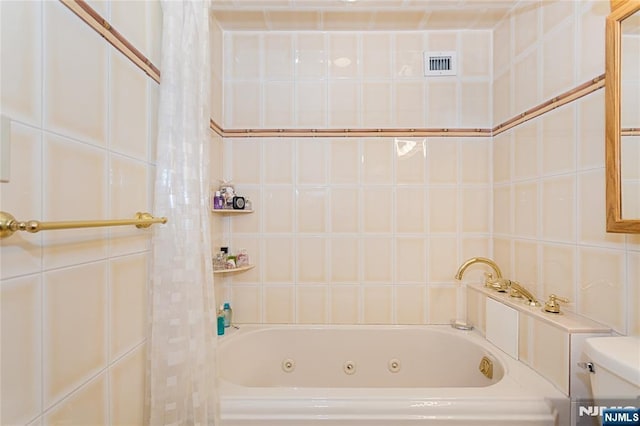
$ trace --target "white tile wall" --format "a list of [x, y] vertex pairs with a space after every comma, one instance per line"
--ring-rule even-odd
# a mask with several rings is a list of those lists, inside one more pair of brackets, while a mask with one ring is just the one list
[[[153, 145], [158, 86], [59, 2], [1, 2], [0, 7], [2, 48], [0, 98], [2, 113], [12, 119], [11, 182], [1, 184], [0, 201], [2, 208], [20, 220], [73, 220], [127, 218], [151, 208], [155, 152]], [[143, 411], [145, 318], [149, 232], [128, 229], [51, 231], [30, 235], [17, 234], [0, 242], [1, 275], [0, 288], [0, 313], [2, 317], [0, 424], [140, 424]], [[158, 64], [161, 15], [159, 3], [143, 2], [124, 7], [116, 2], [90, 3], [141, 51]]]
[[[243, 307], [251, 306], [255, 311], [243, 316], [257, 322], [282, 321], [301, 322], [422, 323], [447, 322], [457, 314], [454, 273], [463, 256], [489, 254], [490, 212], [490, 139], [475, 140], [406, 138], [401, 140], [391, 138], [321, 139], [225, 139], [226, 165], [225, 176], [234, 180], [238, 193], [249, 195], [254, 204], [255, 213], [225, 219], [229, 231], [223, 239], [234, 251], [246, 247], [257, 268], [226, 280], [226, 298]], [[313, 294], [320, 294], [321, 304], [312, 306], [312, 315], [300, 303], [308, 304], [309, 286], [319, 288]], [[291, 306], [275, 305], [277, 295], [284, 296]], [[409, 303], [408, 294], [420, 296], [420, 303]], [[274, 306], [287, 312], [274, 314]], [[433, 172], [432, 167], [441, 169], [444, 173]], [[411, 313], [402, 310], [410, 305]]]
[[[569, 308], [625, 333], [640, 328], [632, 311], [616, 302], [601, 312], [583, 288], [598, 278], [587, 268], [581, 250], [603, 250], [620, 269], [609, 267], [614, 294], [632, 290], [630, 261], [638, 250], [633, 238], [604, 232], [603, 90], [597, 92], [490, 139], [430, 138], [416, 141], [414, 154], [405, 158], [397, 154], [407, 141], [348, 139], [341, 140], [295, 139], [293, 153], [280, 146], [283, 140], [227, 140], [225, 154], [230, 159], [224, 173], [248, 193], [262, 195], [253, 218], [232, 219], [234, 232], [226, 237], [233, 247], [275, 232], [292, 243], [295, 268], [316, 261], [299, 252], [299, 240], [308, 233], [332, 241], [326, 245], [329, 293], [326, 315], [317, 315], [319, 322], [367, 322], [367, 305], [369, 285], [392, 285], [390, 322], [445, 321], [431, 297], [440, 287], [453, 285], [452, 275], [463, 258], [481, 254], [494, 256], [510, 277], [520, 280], [542, 298], [553, 292], [571, 298]], [[230, 90], [225, 93], [226, 108], [225, 127], [241, 127], [244, 121], [258, 127], [366, 127], [378, 122], [377, 127], [491, 127], [603, 73], [604, 20], [609, 8], [596, 1], [579, 3], [547, 2], [516, 10], [491, 31], [355, 32], [326, 31], [270, 32], [233, 30], [224, 32], [227, 87], [250, 86], [251, 96]], [[291, 180], [280, 183], [298, 194], [285, 209], [293, 208], [294, 216], [282, 212], [289, 227], [279, 228], [273, 216], [266, 169], [276, 156], [288, 172], [290, 162], [296, 164]], [[258, 246], [257, 267], [251, 278], [239, 277], [227, 291], [233, 299], [241, 282], [254, 304], [252, 318], [266, 322], [263, 291], [264, 276], [273, 274], [273, 265]], [[455, 78], [426, 79], [421, 76], [422, 50], [457, 50], [461, 73]], [[271, 123], [266, 109], [232, 105], [247, 101], [265, 106], [265, 92], [274, 82], [283, 83], [286, 102], [294, 102], [291, 122]], [[424, 302], [413, 314], [404, 315], [399, 300], [407, 282], [421, 285]], [[273, 75], [272, 56], [283, 62], [294, 60], [294, 67]], [[257, 45], [259, 50], [248, 62], [243, 60]], [[315, 155], [294, 154], [307, 150], [312, 145]], [[417, 267], [415, 259], [424, 253], [426, 260]], [[336, 294], [353, 301], [344, 306]], [[386, 317], [387, 304], [382, 304], [380, 318]], [[307, 170], [320, 178], [307, 181]], [[337, 288], [342, 281], [356, 286]], [[295, 293], [299, 281], [289, 282]], [[336, 309], [348, 309], [342, 317]]]
[[[620, 333], [637, 334], [638, 320], [623, 295], [635, 291], [638, 282], [634, 275], [637, 252], [636, 237], [605, 233], [604, 190], [604, 92], [600, 90], [502, 134], [494, 138], [493, 165], [494, 256], [500, 265], [505, 265], [511, 276], [537, 292], [542, 299], [553, 293], [571, 299], [568, 309], [605, 324]], [[549, 2], [515, 13], [496, 28], [493, 41], [495, 71], [504, 70], [494, 74], [494, 118], [496, 123], [604, 73], [604, 20], [609, 11], [605, 3], [594, 1], [577, 3]], [[504, 96], [504, 90], [513, 92], [512, 96]], [[515, 33], [513, 40], [507, 36]]]
[[[298, 33], [285, 31], [228, 31], [224, 32], [225, 105], [224, 128], [259, 127], [271, 128], [366, 127], [378, 128], [407, 127], [490, 127], [492, 94], [490, 88], [491, 76], [490, 55], [492, 34], [487, 30], [462, 31], [351, 32], [343, 31], [307, 31]], [[461, 60], [457, 76], [425, 79], [423, 75], [423, 52], [429, 50], [446, 50], [468, 55], [467, 59]]]

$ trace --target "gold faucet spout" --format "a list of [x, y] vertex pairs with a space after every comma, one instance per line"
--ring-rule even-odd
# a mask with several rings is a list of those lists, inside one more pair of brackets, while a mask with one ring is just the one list
[[495, 272], [497, 280], [502, 278], [502, 274], [497, 264], [492, 260], [488, 258], [480, 257], [473, 257], [464, 262], [459, 268], [455, 276], [456, 280], [461, 280], [464, 273], [468, 267], [476, 263], [483, 263], [490, 266]]

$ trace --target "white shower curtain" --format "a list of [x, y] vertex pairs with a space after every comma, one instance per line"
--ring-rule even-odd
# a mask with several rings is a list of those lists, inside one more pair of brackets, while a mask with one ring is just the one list
[[151, 284], [149, 294], [149, 324], [145, 416], [147, 425], [216, 425], [217, 408], [215, 394], [215, 351], [216, 339], [211, 246], [208, 217], [209, 171], [209, 122], [210, 118], [208, 1], [188, 0], [162, 0], [163, 26], [161, 70], [154, 211], [156, 215], [169, 217], [166, 225], [154, 227], [152, 247]]

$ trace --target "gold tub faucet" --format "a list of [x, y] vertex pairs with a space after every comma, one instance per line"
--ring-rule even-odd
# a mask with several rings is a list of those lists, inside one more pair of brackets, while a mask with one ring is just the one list
[[[488, 258], [480, 257], [474, 257], [465, 261], [459, 268], [455, 276], [456, 280], [461, 280], [464, 273], [468, 267], [476, 263], [483, 263], [490, 266], [495, 272], [497, 280], [502, 279], [502, 273], [496, 262]], [[487, 276], [487, 281], [492, 279], [493, 277], [490, 273], [488, 277]]]
[[465, 261], [459, 268], [455, 276], [456, 280], [461, 280], [466, 269], [470, 266], [476, 263], [483, 263], [490, 266], [494, 271], [496, 276], [495, 279], [492, 273], [485, 273], [485, 278], [484, 285], [499, 292], [509, 292], [511, 297], [520, 297], [525, 298], [529, 306], [540, 306], [540, 304], [533, 294], [518, 282], [503, 278], [501, 271], [496, 262], [488, 258], [480, 257], [474, 257]]

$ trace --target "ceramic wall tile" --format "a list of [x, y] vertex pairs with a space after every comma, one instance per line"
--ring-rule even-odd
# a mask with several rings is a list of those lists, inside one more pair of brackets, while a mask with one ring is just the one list
[[35, 2], [4, 2], [1, 6], [1, 24], [0, 36], [2, 40], [2, 60], [0, 64], [0, 101], [2, 105], [3, 115], [34, 125], [40, 125], [42, 121], [42, 100], [41, 96], [43, 68], [42, 59], [42, 37], [43, 29], [41, 25], [43, 3]]
[[398, 238], [396, 242], [396, 258], [395, 262], [396, 268], [396, 274], [395, 281], [409, 283], [424, 283], [426, 280], [426, 266], [424, 261], [427, 255], [427, 245], [423, 238]]
[[264, 37], [264, 59], [265, 63], [264, 67], [266, 80], [282, 80], [289, 79], [293, 76], [294, 66], [293, 53], [292, 48], [293, 38], [293, 34], [283, 33], [270, 34], [266, 33]]
[[624, 255], [620, 251], [586, 247], [579, 249], [578, 256], [579, 271], [578, 280], [578, 312], [586, 316], [609, 326], [622, 335], [627, 333], [624, 305], [625, 296], [624, 285]]
[[327, 140], [320, 139], [307, 140], [303, 139], [298, 141], [297, 146], [297, 159], [296, 163], [297, 169], [297, 182], [300, 184], [311, 184], [318, 185], [327, 183], [327, 168], [329, 153], [329, 145]]
[[229, 94], [225, 115], [225, 127], [236, 128], [249, 128], [262, 126], [261, 120], [262, 90], [259, 82], [253, 81], [233, 81], [225, 85], [224, 92]]
[[422, 139], [414, 138], [394, 138], [395, 160], [395, 182], [398, 184], [422, 184], [426, 183], [426, 170], [427, 164], [426, 160], [427, 152], [427, 142], [426, 138]]
[[231, 60], [224, 63], [227, 68], [226, 78], [249, 79], [256, 79], [261, 75], [260, 70], [260, 52], [262, 47], [260, 36], [256, 34], [248, 34], [238, 33], [240, 34], [229, 33], [228, 37], [231, 48]]
[[391, 188], [364, 187], [362, 203], [363, 208], [362, 212], [364, 220], [362, 224], [364, 233], [390, 233], [392, 230], [393, 208], [393, 194]]
[[395, 286], [395, 319], [398, 324], [425, 324], [427, 320], [426, 315], [426, 286], [416, 285], [410, 286]]
[[329, 199], [328, 189], [321, 187], [319, 188], [302, 188], [298, 190], [297, 199], [297, 214], [298, 232], [305, 233], [323, 233], [327, 231], [326, 217], [326, 209]]
[[294, 279], [294, 252], [293, 241], [288, 238], [270, 238], [263, 241], [264, 249], [263, 253], [264, 257], [264, 281], [270, 283], [291, 283]]
[[329, 256], [331, 260], [330, 269], [330, 283], [355, 283], [359, 281], [360, 257], [359, 239], [355, 237], [346, 237], [344, 238], [335, 238], [331, 240], [331, 244], [329, 248]]
[[298, 240], [296, 253], [297, 259], [297, 282], [302, 283], [321, 283], [326, 282], [327, 273], [326, 272], [326, 240], [323, 238], [302, 238]]
[[355, 33], [329, 33], [329, 59], [328, 63], [329, 71], [329, 78], [335, 79], [352, 78], [358, 77], [360, 73], [360, 61], [358, 45], [360, 37]]
[[457, 219], [459, 211], [458, 196], [458, 190], [454, 187], [444, 187], [442, 188], [432, 188], [428, 194], [429, 203], [428, 212], [429, 216], [428, 223], [430, 233], [455, 233], [457, 229]]
[[289, 186], [283, 188], [279, 187], [269, 187], [264, 190], [263, 199], [261, 206], [263, 210], [263, 217], [264, 231], [268, 233], [275, 233], [292, 232], [295, 228], [294, 220], [295, 216], [294, 207], [294, 202], [292, 190]]
[[575, 114], [576, 108], [572, 105], [568, 105], [557, 109], [545, 115], [541, 120], [542, 128], [542, 170], [544, 174], [555, 174], [575, 170], [575, 146], [576, 148]]
[[395, 222], [395, 232], [408, 234], [413, 233], [417, 233], [421, 234], [427, 232], [426, 219], [426, 210], [425, 191], [421, 188], [397, 188], [395, 196], [396, 217]]
[[421, 81], [398, 81], [395, 85], [395, 99], [393, 100], [395, 119], [395, 124], [400, 127], [426, 127], [426, 84]]
[[456, 287], [450, 286], [429, 286], [427, 290], [428, 292], [428, 320], [430, 324], [448, 324], [452, 319], [457, 317]]
[[110, 370], [110, 398], [112, 402], [110, 406], [110, 417], [113, 424], [140, 424], [144, 422], [145, 375], [146, 361], [146, 349], [145, 345], [141, 345], [118, 361]]
[[449, 282], [453, 282], [453, 275], [458, 268], [457, 257], [457, 245], [455, 237], [433, 237], [428, 240], [427, 259], [427, 269], [428, 283]]
[[359, 190], [354, 188], [336, 188], [331, 191], [331, 229], [333, 233], [353, 233], [358, 232], [360, 225], [360, 211]]
[[518, 127], [513, 133], [514, 164], [513, 169], [515, 179], [525, 179], [537, 176], [539, 167], [538, 153], [540, 149], [538, 142], [538, 131], [539, 126], [535, 122], [530, 124], [528, 123]]
[[363, 126], [367, 128], [391, 128], [393, 111], [392, 94], [392, 87], [391, 83], [385, 82], [373, 82], [369, 83], [365, 82], [362, 86], [362, 104]]
[[145, 340], [147, 331], [147, 308], [148, 302], [147, 291], [149, 255], [145, 254], [139, 254], [115, 259], [110, 262], [109, 271], [110, 318], [110, 359], [113, 359], [128, 351]]
[[294, 86], [291, 82], [273, 81], [266, 81], [264, 87], [264, 126], [267, 128], [290, 128], [294, 127]]
[[360, 322], [360, 313], [361, 309], [360, 298], [360, 290], [359, 286], [349, 285], [333, 285], [330, 289], [331, 310], [330, 321], [333, 324], [356, 324]]
[[362, 87], [360, 83], [356, 80], [349, 80], [344, 79], [338, 80], [330, 81], [328, 87], [328, 98], [329, 96], [328, 108], [329, 128], [341, 128], [360, 127], [361, 124], [360, 117], [359, 105]]
[[538, 41], [538, 24], [540, 9], [541, 9], [538, 4], [534, 4], [529, 7], [523, 7], [519, 8], [514, 11], [514, 20], [515, 24], [514, 29], [514, 52], [516, 56], [532, 47]]
[[536, 237], [538, 233], [538, 187], [537, 183], [522, 183], [515, 185], [514, 192], [514, 230], [516, 235], [522, 237]]
[[104, 425], [108, 424], [108, 408], [106, 402], [108, 399], [108, 381], [105, 374], [103, 373], [85, 385], [68, 398], [63, 401], [51, 411], [46, 414], [45, 419], [45, 424], [83, 424]]
[[573, 22], [569, 22], [556, 29], [550, 34], [545, 35], [542, 50], [543, 51], [542, 58], [543, 73], [542, 92], [543, 99], [551, 98], [572, 89], [576, 82], [574, 80], [575, 70], [574, 37], [575, 31]]
[[[97, 262], [44, 273], [44, 308], [43, 312], [44, 336], [43, 343], [44, 347], [43, 366], [45, 407], [49, 407], [107, 365], [107, 305], [102, 301], [107, 300], [107, 266], [105, 262]], [[79, 346], [85, 349], [78, 350]]]
[[296, 290], [296, 305], [298, 309], [297, 318], [297, 323], [304, 324], [323, 324], [327, 322], [328, 315], [328, 290], [326, 286], [298, 286]]
[[239, 324], [246, 323], [258, 323], [262, 322], [262, 287], [254, 286], [248, 286], [236, 285], [231, 288], [231, 300], [233, 301], [234, 317], [234, 321]]
[[360, 170], [362, 161], [359, 149], [359, 144], [357, 139], [348, 143], [342, 139], [335, 139], [330, 142], [330, 182], [334, 184], [357, 184], [360, 180]]
[[542, 193], [541, 198], [542, 210], [541, 214], [542, 220], [542, 236], [545, 240], [560, 241], [570, 243], [575, 241], [576, 235], [576, 214], [575, 209], [576, 201], [575, 192], [576, 184], [574, 176], [565, 176], [561, 177], [544, 180], [541, 187]]
[[365, 286], [363, 289], [363, 315], [365, 324], [388, 324], [392, 322], [392, 294], [393, 286]]
[[4, 281], [0, 287], [0, 294], [1, 334], [3, 353], [1, 364], [2, 371], [0, 405], [2, 409], [2, 422], [8, 424], [25, 424], [30, 420], [39, 415], [42, 410], [41, 402], [42, 388], [41, 376], [42, 372], [42, 286], [38, 274]]
[[109, 143], [112, 150], [143, 161], [148, 159], [147, 98], [147, 75], [132, 63], [119, 52], [111, 50], [109, 60], [111, 68], [110, 73], [111, 81], [110, 85], [109, 130]]
[[362, 281], [376, 283], [389, 283], [392, 279], [393, 268], [392, 259], [392, 242], [391, 238], [380, 237], [376, 238], [364, 238], [362, 251], [364, 272]]
[[90, 30], [68, 9], [59, 3], [44, 3], [44, 87], [43, 124], [47, 128], [70, 137], [81, 139], [98, 146], [106, 146], [107, 116], [107, 46], [98, 34]]
[[327, 126], [328, 115], [327, 108], [327, 81], [298, 81], [295, 83], [296, 121], [297, 128], [321, 128]]
[[390, 33], [385, 33], [369, 32], [362, 35], [362, 61], [363, 77], [366, 79], [389, 79], [392, 74], [392, 37]]
[[263, 298], [265, 322], [270, 323], [280, 323], [289, 324], [294, 322], [295, 305], [294, 292], [294, 288], [290, 286], [264, 286], [264, 300]]
[[460, 115], [459, 126], [465, 128], [491, 128], [491, 85], [486, 81], [474, 82], [463, 82], [460, 89]]
[[461, 32], [461, 64], [460, 68], [464, 77], [490, 77], [493, 66], [491, 53], [493, 48], [491, 47], [492, 36], [491, 32], [469, 31]]

